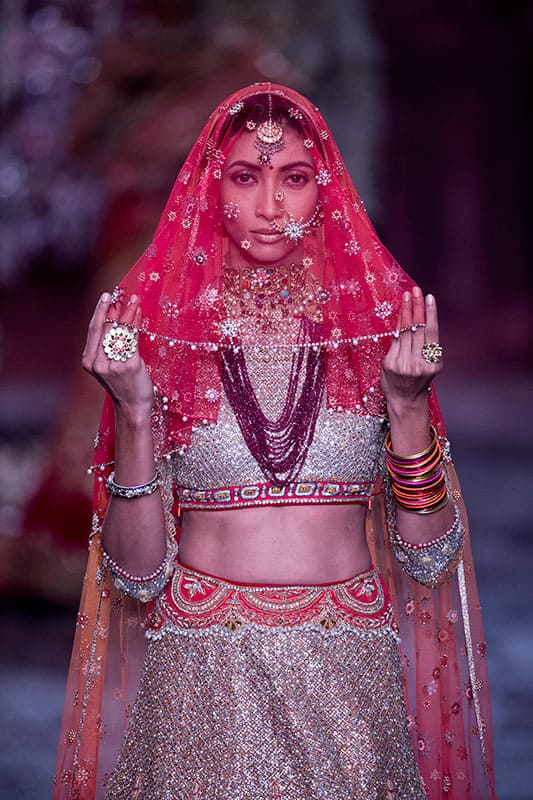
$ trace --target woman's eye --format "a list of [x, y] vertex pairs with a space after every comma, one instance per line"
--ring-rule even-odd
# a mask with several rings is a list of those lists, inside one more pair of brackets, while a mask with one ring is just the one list
[[255, 176], [251, 173], [245, 172], [236, 173], [233, 177], [233, 182], [240, 184], [247, 184], [252, 182], [255, 180]]
[[295, 173], [288, 175], [287, 180], [288, 184], [292, 186], [297, 186], [307, 184], [308, 180], [307, 176], [299, 173]]

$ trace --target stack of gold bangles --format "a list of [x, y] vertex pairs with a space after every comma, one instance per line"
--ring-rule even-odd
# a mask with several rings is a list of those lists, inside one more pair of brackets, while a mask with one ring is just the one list
[[437, 437], [435, 429], [431, 426], [432, 442], [423, 452], [410, 456], [400, 456], [392, 451], [390, 432], [388, 432], [385, 441], [387, 469], [391, 478], [392, 489], [397, 505], [407, 511], [420, 514], [427, 514], [436, 512], [446, 506], [448, 499], [447, 489], [442, 462], [442, 449]]

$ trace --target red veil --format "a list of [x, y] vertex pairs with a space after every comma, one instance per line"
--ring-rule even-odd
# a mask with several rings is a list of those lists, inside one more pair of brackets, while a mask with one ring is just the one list
[[[387, 411], [380, 383], [381, 365], [395, 329], [402, 293], [414, 284], [380, 242], [353, 185], [332, 136], [318, 109], [291, 89], [270, 84], [257, 84], [234, 93], [215, 109], [179, 173], [151, 243], [116, 291], [141, 295], [143, 316], [139, 347], [157, 391], [152, 418], [156, 456], [167, 479], [163, 493], [171, 532], [173, 500], [169, 464], [173, 452], [189, 447], [195, 427], [217, 420], [221, 388], [220, 352], [225, 347], [240, 348], [238, 330], [225, 315], [222, 278], [226, 247], [220, 202], [220, 183], [225, 157], [236, 137], [262, 120], [268, 98], [274, 119], [281, 114], [300, 132], [313, 159], [323, 214], [322, 224], [304, 239], [304, 251], [323, 316], [320, 336], [308, 345], [321, 350], [325, 357], [327, 404], [334, 410], [381, 417]], [[494, 786], [490, 706], [481, 616], [467, 531], [461, 563], [450, 580], [434, 591], [416, 583], [402, 572], [392, 553], [387, 531], [394, 522], [393, 506], [378, 477], [368, 517], [367, 535], [373, 558], [388, 580], [400, 628], [409, 727], [429, 798], [494, 798]], [[67, 689], [55, 783], [54, 799], [103, 797], [107, 773], [113, 768], [135, 692], [144, 652], [143, 622], [146, 608], [116, 592], [103, 567], [99, 532], [107, 501], [104, 483], [113, 462], [113, 414], [107, 398], [95, 446], [95, 505], [90, 550]], [[444, 444], [445, 430], [434, 391], [430, 396], [430, 418]], [[464, 515], [460, 492], [446, 446], [450, 488]], [[285, 341], [289, 353], [298, 343]]]

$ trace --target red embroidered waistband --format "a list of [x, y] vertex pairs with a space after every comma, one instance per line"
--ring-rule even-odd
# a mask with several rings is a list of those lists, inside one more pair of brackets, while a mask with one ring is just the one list
[[202, 509], [224, 509], [260, 505], [307, 503], [358, 503], [367, 504], [371, 494], [373, 484], [369, 482], [343, 482], [331, 481], [306, 481], [292, 482], [283, 486], [265, 483], [206, 489], [178, 487], [178, 493], [180, 504], [183, 510]]
[[368, 632], [377, 631], [384, 628], [397, 631], [387, 588], [378, 570], [374, 568], [339, 583], [285, 586], [273, 585], [256, 585], [233, 583], [177, 564], [174, 576], [148, 616], [146, 622], [149, 636], [168, 630], [203, 630], [215, 627], [236, 631], [247, 623], [269, 628], [292, 628], [306, 624], [323, 631], [331, 631], [340, 624]]

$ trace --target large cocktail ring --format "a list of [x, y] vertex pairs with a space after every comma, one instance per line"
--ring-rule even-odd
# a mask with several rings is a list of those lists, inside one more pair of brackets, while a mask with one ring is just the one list
[[421, 354], [423, 359], [430, 364], [434, 364], [438, 363], [442, 360], [443, 354], [443, 348], [439, 343], [433, 342], [431, 343], [425, 343], [422, 348]]
[[136, 333], [132, 330], [123, 326], [117, 326], [108, 331], [104, 337], [102, 343], [103, 349], [108, 359], [114, 361], [124, 362], [133, 356], [137, 349], [137, 342]]

